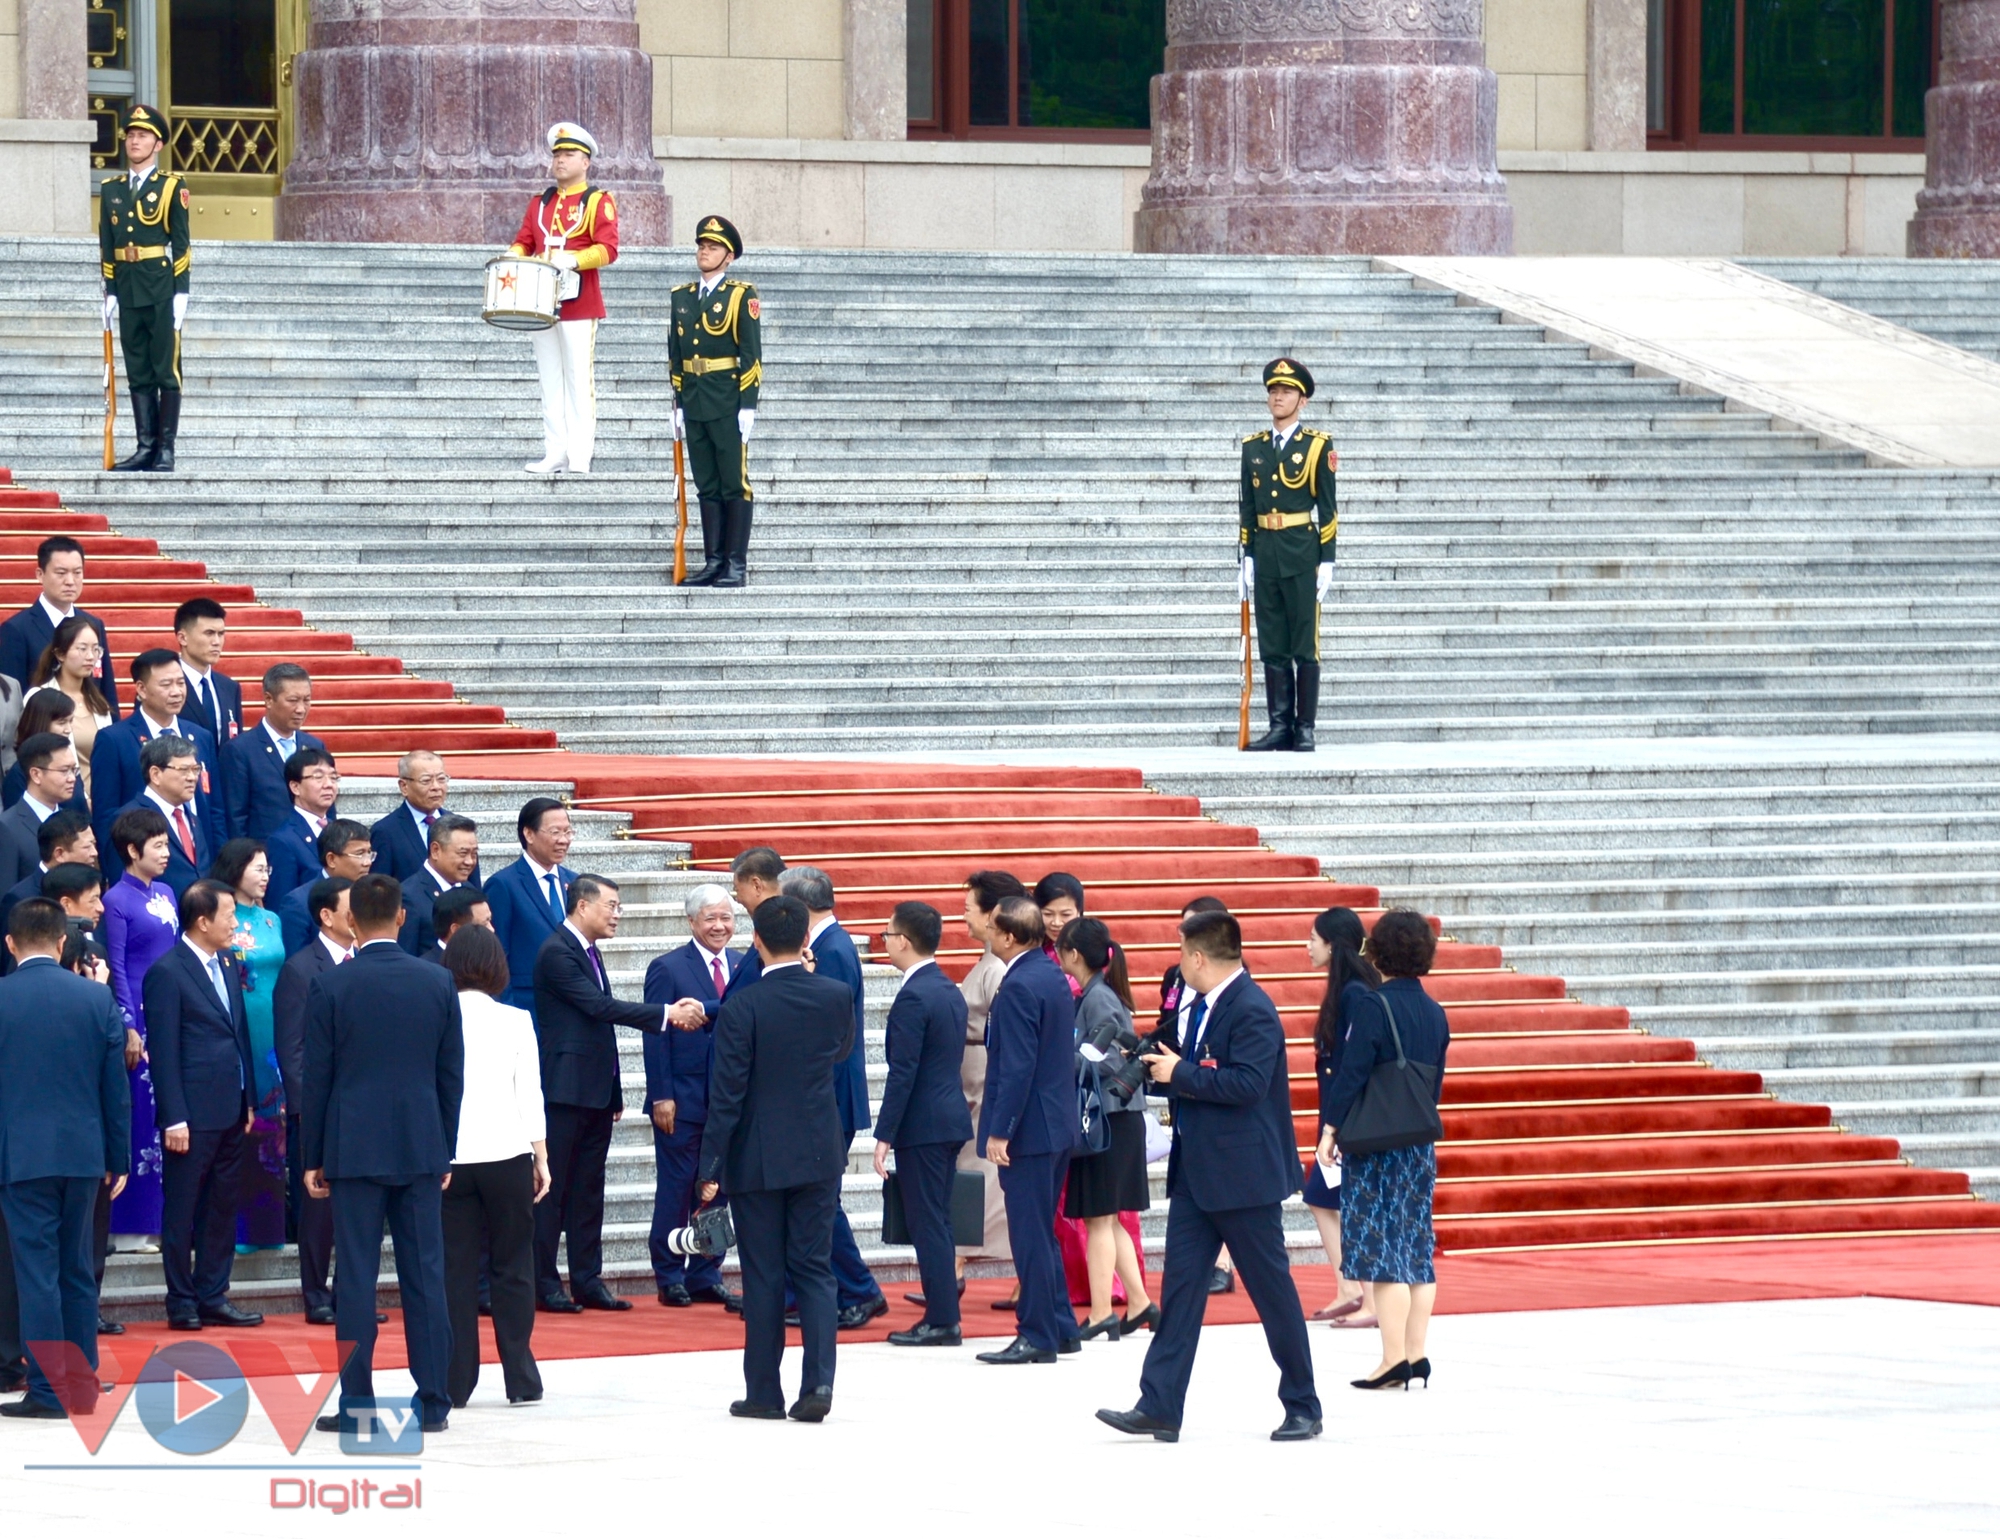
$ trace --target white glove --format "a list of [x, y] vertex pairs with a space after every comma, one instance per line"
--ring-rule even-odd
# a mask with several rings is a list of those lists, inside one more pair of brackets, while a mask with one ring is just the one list
[[675, 441], [684, 441], [686, 436], [684, 413], [680, 407], [676, 406], [673, 410], [672, 422]]
[[175, 332], [181, 331], [188, 307], [190, 294], [183, 292], [174, 294], [172, 300], [173, 321]]
[[741, 408], [737, 414], [738, 418], [740, 436], [744, 442], [748, 442], [752, 435], [756, 413], [754, 408]]
[[1254, 590], [1254, 562], [1252, 557], [1244, 555], [1239, 562], [1239, 599], [1246, 602], [1253, 600]]
[[1334, 570], [1333, 563], [1323, 563], [1318, 566], [1316, 574], [1317, 592], [1317, 598], [1319, 602], [1323, 602], [1331, 586]]
[[110, 330], [115, 328], [119, 312], [119, 302], [115, 294], [105, 294], [103, 301], [103, 329]]
[[562, 270], [569, 271], [577, 270], [578, 262], [576, 253], [566, 250], [552, 250], [547, 253], [547, 260]]

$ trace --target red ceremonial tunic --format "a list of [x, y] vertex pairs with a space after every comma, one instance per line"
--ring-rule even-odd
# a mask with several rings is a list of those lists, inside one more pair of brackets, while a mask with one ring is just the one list
[[560, 320], [604, 319], [605, 313], [597, 270], [616, 260], [618, 243], [616, 202], [608, 191], [586, 187], [550, 198], [540, 193], [531, 198], [511, 250], [523, 256], [542, 256], [551, 251], [566, 250], [577, 253], [580, 286], [577, 298], [561, 303]]

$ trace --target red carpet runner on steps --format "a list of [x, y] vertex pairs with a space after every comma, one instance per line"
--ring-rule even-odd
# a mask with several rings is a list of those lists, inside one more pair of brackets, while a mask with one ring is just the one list
[[[957, 916], [963, 876], [981, 866], [1005, 867], [1030, 880], [1057, 868], [1074, 873], [1131, 957], [1139, 991], [1173, 959], [1179, 906], [1203, 891], [1222, 897], [1244, 923], [1250, 968], [1277, 1000], [1287, 1023], [1300, 1144], [1311, 1143], [1315, 1100], [1308, 1040], [1324, 980], [1308, 968], [1302, 939], [1320, 908], [1345, 903], [1373, 920], [1377, 889], [1329, 880], [1315, 859], [1265, 849], [1254, 829], [1209, 822], [1196, 799], [1151, 793], [1136, 770], [584, 755], [560, 751], [553, 734], [509, 726], [500, 710], [457, 701], [449, 684], [409, 678], [395, 659], [361, 655], [346, 636], [310, 630], [299, 613], [262, 607], [249, 588], [211, 583], [202, 564], [165, 559], [152, 541], [118, 537], [101, 517], [65, 509], [56, 493], [20, 490], [0, 471], [0, 604], [11, 610], [34, 601], [33, 548], [48, 533], [72, 533], [90, 553], [84, 605], [104, 619], [121, 665], [140, 647], [165, 644], [175, 604], [202, 591], [231, 606], [230, 672], [246, 681], [280, 658], [305, 661], [316, 681], [312, 723], [352, 773], [389, 773], [389, 756], [415, 745], [450, 750], [458, 776], [572, 781], [582, 805], [631, 813], [636, 836], [690, 844], [696, 869], [719, 871], [746, 845], [769, 842], [793, 862], [821, 865], [836, 879], [848, 928], [878, 936], [895, 901], [918, 896]], [[1892, 1138], [1849, 1135], [1833, 1125], [1828, 1108], [1776, 1101], [1754, 1073], [1718, 1071], [1697, 1059], [1692, 1043], [1637, 1032], [1624, 1009], [1577, 1001], [1560, 978], [1522, 975], [1506, 967], [1499, 949], [1443, 940], [1427, 988], [1447, 1007], [1454, 1035], [1437, 1197], [1439, 1245], [1450, 1253], [2000, 1229], [2000, 1206], [1976, 1201], [1963, 1174], [1910, 1167]], [[974, 955], [960, 921], [948, 924], [945, 970], [961, 974]]]

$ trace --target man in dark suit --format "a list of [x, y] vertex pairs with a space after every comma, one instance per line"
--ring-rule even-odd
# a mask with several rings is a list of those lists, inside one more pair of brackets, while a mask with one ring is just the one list
[[[427, 857], [431, 831], [437, 818], [448, 813], [444, 805], [449, 789], [449, 778], [442, 756], [418, 749], [403, 755], [398, 763], [398, 783], [404, 799], [402, 804], [372, 826], [370, 833], [377, 856], [375, 871], [402, 881], [419, 870]], [[471, 879], [479, 880], [477, 869]]]
[[306, 669], [291, 663], [278, 663], [263, 675], [263, 715], [258, 725], [229, 740], [222, 755], [224, 802], [228, 836], [265, 838], [291, 814], [293, 803], [283, 770], [292, 755], [303, 748], [325, 749], [325, 743], [303, 729], [311, 707], [311, 679]]
[[888, 1013], [886, 1051], [889, 1072], [875, 1129], [874, 1165], [878, 1176], [887, 1177], [887, 1158], [893, 1150], [905, 1216], [917, 1256], [926, 1308], [924, 1320], [912, 1329], [892, 1333], [887, 1340], [898, 1346], [959, 1345], [961, 1334], [950, 1207], [958, 1154], [973, 1130], [960, 1079], [969, 1015], [963, 993], [933, 962], [942, 937], [942, 916], [928, 904], [911, 901], [897, 904], [884, 938], [886, 956], [904, 977]]
[[[616, 1296], [602, 1282], [602, 1233], [606, 1163], [613, 1126], [625, 1112], [615, 1029], [618, 1025], [656, 1034], [666, 1028], [666, 1011], [658, 1005], [627, 1003], [614, 998], [598, 944], [615, 936], [620, 918], [619, 888], [605, 876], [578, 875], [569, 887], [567, 920], [545, 941], [534, 967], [537, 1025], [552, 1188], [537, 1208], [535, 1242], [538, 1308], [554, 1313], [631, 1309], [630, 1301]], [[565, 1294], [557, 1265], [558, 1244], [566, 1235], [571, 1291]]]
[[465, 883], [437, 896], [432, 912], [432, 920], [436, 942], [421, 958], [442, 967], [447, 965], [446, 955], [454, 936], [472, 925], [492, 930], [491, 907], [482, 889], [475, 884]]
[[[364, 825], [337, 817], [329, 821], [315, 842], [321, 868], [314, 879], [341, 878], [351, 883], [370, 873], [375, 856]], [[281, 921], [287, 957], [303, 949], [316, 931], [308, 904], [312, 882], [306, 882], [282, 896], [274, 907]]]
[[1004, 1350], [978, 1354], [981, 1363], [1053, 1363], [1058, 1353], [1080, 1349], [1053, 1223], [1076, 1138], [1075, 1010], [1067, 979], [1042, 951], [1045, 932], [1039, 908], [1029, 898], [1007, 898], [994, 910], [992, 949], [1007, 969], [989, 1011], [987, 1076], [978, 1132], [982, 1155], [999, 1167], [1019, 1288], [1016, 1337]]
[[360, 1403], [373, 1401], [372, 1361], [377, 1329], [376, 1295], [385, 1220], [393, 1245], [408, 1360], [425, 1434], [448, 1428], [451, 1335], [445, 1295], [442, 1199], [457, 1141], [464, 1063], [462, 1018], [450, 973], [408, 957], [394, 942], [402, 914], [399, 883], [373, 874], [355, 883], [349, 894], [351, 917], [360, 945], [352, 961], [314, 980], [307, 993], [302, 1126], [307, 1194], [331, 1200], [340, 1265], [334, 1282], [337, 1340], [357, 1343], [343, 1370], [339, 1413], [317, 1420], [321, 1432], [352, 1432]]
[[532, 1011], [534, 967], [542, 945], [562, 925], [566, 912], [566, 893], [576, 874], [563, 864], [573, 839], [568, 811], [554, 798], [536, 796], [522, 806], [517, 821], [517, 837], [523, 852], [521, 859], [503, 867], [481, 884], [491, 907], [493, 928], [507, 953], [510, 981], [504, 1002]]
[[[144, 807], [159, 812], [167, 821], [169, 832], [169, 865], [161, 878], [179, 897], [207, 868], [214, 855], [201, 810], [198, 792], [202, 771], [193, 742], [178, 736], [161, 736], [146, 742], [140, 753], [141, 766], [147, 778], [147, 789], [138, 797], [117, 809], [118, 813]], [[101, 860], [108, 886], [124, 873], [125, 855], [108, 835], [99, 841]]]
[[[67, 1342], [75, 1351], [52, 1363], [28, 1345], [30, 1372], [26, 1399], [0, 1407], [0, 1416], [55, 1419], [94, 1408], [97, 1397], [97, 1292], [93, 1276], [92, 1231], [100, 1186], [117, 1195], [129, 1167], [130, 1111], [123, 1018], [108, 988], [68, 973], [58, 963], [66, 932], [63, 912], [53, 901], [32, 897], [15, 906], [5, 944], [18, 966], [0, 985], [0, 1206], [0, 1235], [7, 1240], [8, 1293], [17, 1293], [18, 1331], [25, 1344]], [[76, 1353], [85, 1366], [72, 1374]]]
[[330, 820], [338, 815], [335, 808], [341, 776], [331, 754], [322, 749], [301, 748], [286, 761], [284, 772], [288, 792], [293, 802], [293, 812], [265, 838], [270, 874], [269, 892], [275, 899], [317, 879], [323, 870], [316, 842]]
[[[854, 1038], [848, 1061], [835, 1076], [836, 1096], [850, 1141], [860, 1129], [869, 1125], [864, 987], [860, 959], [852, 939], [834, 917], [835, 889], [826, 873], [812, 866], [787, 867], [779, 881], [781, 891], [806, 903], [810, 915], [807, 948], [818, 974], [848, 985], [853, 1000]], [[833, 1253], [841, 1329], [856, 1328], [888, 1312], [888, 1303], [862, 1258], [844, 1208], [835, 1214]]]
[[77, 757], [72, 740], [58, 733], [37, 733], [20, 745], [19, 758], [28, 780], [27, 788], [20, 800], [0, 814], [0, 892], [37, 873], [41, 865], [40, 830], [61, 813], [73, 793], [77, 777]]
[[140, 652], [130, 665], [136, 694], [131, 714], [98, 733], [91, 752], [91, 791], [95, 813], [94, 824], [101, 845], [107, 841], [112, 816], [144, 791], [146, 782], [140, 755], [146, 743], [163, 736], [181, 737], [193, 743], [200, 763], [199, 802], [209, 846], [217, 850], [228, 836], [220, 762], [215, 741], [202, 727], [181, 715], [187, 685], [176, 654], [166, 649], [153, 648]]
[[[66, 808], [42, 821], [36, 833], [38, 858], [36, 866], [0, 896], [0, 934], [4, 934], [7, 921], [16, 905], [27, 897], [42, 896], [42, 877], [57, 864], [82, 863], [95, 869], [98, 865], [95, 837], [86, 814]], [[11, 955], [0, 951], [0, 976], [13, 971]]]
[[721, 1257], [684, 1258], [667, 1249], [668, 1232], [685, 1225], [695, 1204], [699, 1151], [706, 1121], [714, 1022], [723, 997], [742, 968], [744, 954], [727, 949], [735, 928], [735, 907], [726, 889], [704, 883], [687, 894], [685, 908], [692, 936], [688, 944], [653, 959], [645, 975], [644, 1000], [667, 1007], [672, 1030], [645, 1037], [646, 1103], [652, 1124], [656, 1164], [656, 1192], [650, 1239], [650, 1254], [661, 1305], [686, 1308], [699, 1301], [733, 1306], [741, 1300], [722, 1284]]
[[701, 1152], [701, 1201], [710, 1202], [727, 1185], [742, 1263], [746, 1397], [730, 1406], [732, 1416], [777, 1420], [786, 1414], [780, 1373], [784, 1344], [784, 1291], [788, 1278], [797, 1295], [804, 1353], [800, 1395], [788, 1414], [797, 1421], [821, 1422], [831, 1408], [837, 1338], [836, 1290], [832, 1270], [832, 1229], [847, 1146], [833, 1084], [852, 1044], [852, 996], [846, 985], [805, 971], [802, 956], [808, 924], [806, 905], [783, 895], [761, 903], [752, 919], [763, 972], [757, 987], [727, 995], [717, 1021], [708, 1115]]
[[104, 625], [99, 618], [77, 607], [84, 583], [85, 558], [82, 546], [72, 537], [57, 535], [44, 539], [37, 548], [37, 574], [42, 590], [35, 602], [0, 624], [0, 672], [12, 677], [26, 689], [42, 653], [49, 647], [59, 622], [74, 615], [88, 622], [103, 649], [98, 684], [115, 721], [119, 714], [119, 701], [113, 665]]
[[1160, 1322], [1147, 1351], [1138, 1404], [1132, 1411], [1099, 1410], [1099, 1419], [1125, 1432], [1176, 1441], [1217, 1255], [1226, 1243], [1264, 1328], [1269, 1348], [1278, 1365], [1285, 1420], [1271, 1435], [1274, 1441], [1303, 1441], [1322, 1431], [1307, 1331], [1285, 1248], [1281, 1204], [1301, 1186], [1284, 1035], [1276, 1006], [1242, 967], [1240, 924], [1228, 913], [1201, 912], [1181, 921], [1181, 977], [1198, 994], [1181, 1055], [1163, 1047], [1144, 1058], [1155, 1082], [1167, 1087], [1176, 1107], [1168, 1176], [1169, 1210]]
[[238, 968], [219, 955], [231, 945], [235, 929], [235, 898], [223, 883], [199, 879], [180, 898], [181, 939], [145, 973], [143, 993], [152, 1084], [164, 1152], [161, 1244], [169, 1328], [181, 1330], [262, 1324], [262, 1314], [237, 1309], [227, 1298], [234, 1253], [238, 1195], [256, 1097], [247, 1013]]
[[286, 1102], [288, 1181], [298, 1248], [303, 1299], [307, 1323], [324, 1326], [336, 1323], [330, 1280], [333, 1240], [332, 1203], [305, 1192], [301, 1111], [305, 1103], [304, 1077], [306, 1012], [311, 982], [351, 958], [355, 941], [349, 905], [352, 881], [333, 876], [311, 884], [307, 892], [315, 921], [313, 938], [285, 961], [273, 990], [273, 1040]]
[[181, 665], [187, 681], [187, 700], [183, 714], [208, 730], [219, 747], [243, 730], [242, 691], [238, 682], [219, 671], [226, 640], [227, 611], [211, 597], [199, 596], [183, 602], [174, 613], [174, 628]]
[[432, 824], [427, 861], [402, 882], [405, 922], [397, 940], [409, 954], [422, 957], [435, 948], [438, 940], [433, 913], [435, 901], [443, 893], [476, 880], [479, 868], [477, 827], [472, 819], [456, 814], [443, 814]]

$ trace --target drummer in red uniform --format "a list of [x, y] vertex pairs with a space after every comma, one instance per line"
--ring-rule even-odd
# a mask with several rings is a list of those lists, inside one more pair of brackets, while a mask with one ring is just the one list
[[510, 253], [543, 258], [564, 270], [559, 324], [533, 334], [545, 419], [545, 455], [524, 468], [530, 473], [589, 473], [595, 437], [594, 347], [597, 324], [605, 315], [597, 271], [617, 259], [617, 208], [610, 192], [588, 186], [590, 162], [598, 147], [592, 135], [576, 123], [559, 122], [547, 130], [555, 184], [531, 199]]

